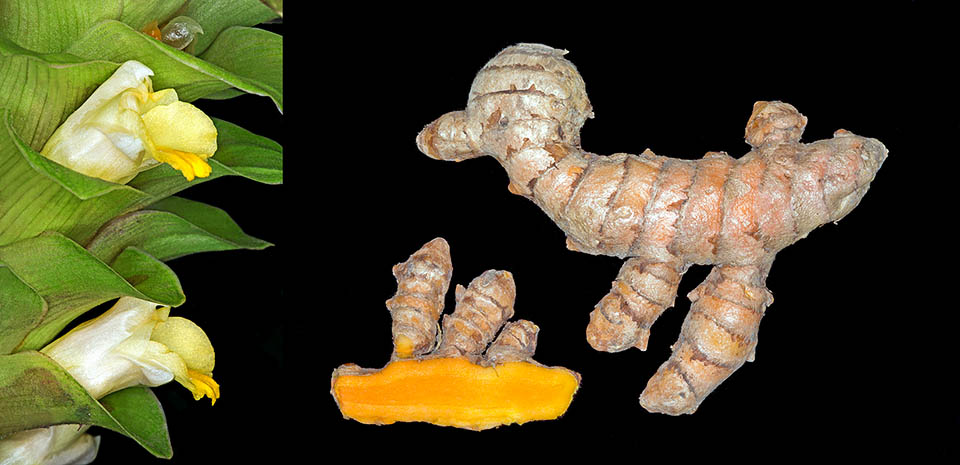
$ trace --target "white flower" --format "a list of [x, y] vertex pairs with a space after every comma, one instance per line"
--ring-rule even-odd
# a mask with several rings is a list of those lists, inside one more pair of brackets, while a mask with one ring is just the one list
[[91, 463], [96, 457], [100, 440], [88, 434], [84, 434], [88, 427], [78, 427], [78, 425], [59, 425], [46, 428], [33, 429], [19, 432], [0, 440], [0, 465], [82, 465]]
[[154, 303], [130, 297], [121, 297], [112, 308], [99, 317], [83, 323], [41, 350], [65, 369], [95, 398], [135, 385], [156, 386], [175, 380], [191, 391], [196, 399], [208, 396], [213, 404], [219, 396], [219, 385], [211, 378], [216, 356], [211, 343], [201, 328], [189, 320], [178, 317], [168, 317], [170, 307], [159, 307]]
[[217, 148], [217, 131], [211, 119], [193, 105], [179, 101], [175, 89], [165, 89], [153, 93], [151, 78], [153, 71], [138, 61], [126, 61], [53, 133], [41, 151], [44, 156], [83, 174], [113, 182], [125, 183], [142, 171], [165, 162], [181, 172], [189, 180], [210, 175], [211, 169], [205, 160], [214, 154]]

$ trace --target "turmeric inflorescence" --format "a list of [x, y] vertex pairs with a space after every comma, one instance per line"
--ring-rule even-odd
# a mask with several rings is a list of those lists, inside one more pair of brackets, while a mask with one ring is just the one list
[[468, 287], [457, 286], [455, 312], [443, 317], [441, 330], [437, 323], [443, 309], [444, 296], [450, 284], [452, 269], [448, 244], [440, 237], [428, 243], [393, 270], [399, 286], [396, 295], [386, 302], [393, 319], [394, 351], [389, 364], [380, 370], [361, 368], [351, 363], [335, 369], [331, 382], [331, 391], [344, 417], [364, 423], [381, 424], [418, 421], [476, 430], [481, 430], [508, 424], [557, 418], [565, 412], [579, 386], [579, 374], [564, 368], [543, 366], [533, 360], [539, 328], [528, 320], [507, 321], [513, 316], [516, 291], [512, 275], [507, 271], [488, 270], [469, 283]]
[[665, 309], [673, 306], [682, 274], [693, 264], [715, 265], [706, 280], [688, 295], [693, 303], [672, 354], [649, 381], [639, 400], [648, 411], [676, 415], [694, 412], [706, 396], [745, 362], [754, 359], [759, 323], [773, 297], [764, 285], [776, 253], [821, 225], [841, 219], [859, 203], [888, 153], [881, 142], [838, 129], [833, 138], [804, 144], [799, 141], [807, 120], [791, 105], [780, 102], [756, 102], [744, 135], [752, 150], [737, 160], [722, 152], [710, 152], [697, 161], [658, 156], [648, 149], [639, 155], [619, 153], [603, 157], [580, 149], [580, 128], [593, 114], [582, 79], [573, 64], [562, 57], [567, 52], [536, 44], [521, 44], [505, 49], [478, 72], [471, 89], [466, 110], [447, 113], [423, 129], [416, 139], [420, 151], [435, 159], [458, 161], [492, 155], [507, 171], [510, 192], [532, 199], [567, 235], [567, 248], [581, 252], [627, 258], [609, 292], [590, 314], [586, 340], [597, 350], [615, 352], [635, 347], [645, 351], [651, 326]]

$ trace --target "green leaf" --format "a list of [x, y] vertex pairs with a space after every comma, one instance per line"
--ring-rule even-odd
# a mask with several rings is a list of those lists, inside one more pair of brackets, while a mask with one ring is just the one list
[[166, 302], [178, 302], [171, 305], [181, 305], [186, 299], [176, 273], [161, 261], [147, 253], [135, 247], [127, 247], [112, 261], [111, 268], [142, 293], [162, 299]]
[[274, 0], [269, 7], [256, 0], [149, 0], [96, 0], [18, 0], [0, 2], [0, 39], [7, 39], [24, 48], [41, 53], [54, 53], [63, 51], [90, 27], [103, 20], [120, 20], [138, 31], [153, 20], [162, 24], [178, 13], [196, 19], [204, 30], [194, 47], [199, 54], [217, 38], [221, 31], [231, 26], [252, 26], [278, 17], [274, 10], [277, 6]]
[[[38, 349], [51, 340], [72, 320], [97, 305], [122, 296], [131, 296], [171, 306], [178, 306], [184, 301], [175, 293], [157, 291], [163, 287], [154, 282], [140, 290], [126, 280], [122, 275], [69, 239], [57, 233], [44, 233], [39, 236], [19, 241], [0, 248], [0, 261], [24, 283], [36, 292], [47, 304], [47, 310], [40, 322], [34, 326], [17, 349]], [[157, 272], [155, 264], [146, 264], [129, 259], [122, 264], [126, 276], [145, 275]], [[165, 286], [179, 289], [179, 283], [171, 273], [165, 276]], [[155, 280], [162, 275], [154, 275]]]
[[132, 438], [157, 457], [170, 458], [172, 453], [165, 417], [158, 401], [149, 389], [141, 387], [131, 388], [106, 396], [100, 404], [58, 364], [39, 352], [28, 351], [0, 357], [0, 436], [23, 430], [60, 424], [80, 424], [101, 426], [120, 433]]
[[123, 10], [119, 20], [129, 25], [136, 30], [140, 30], [151, 22], [156, 21], [161, 24], [172, 18], [177, 11], [184, 5], [185, 0], [152, 0], [148, 1], [140, 0], [123, 0]]
[[61, 52], [88, 28], [101, 20], [118, 18], [123, 8], [122, 2], [118, 0], [105, 1], [75, 0], [20, 0], [0, 2], [0, 37], [11, 41], [25, 48], [42, 53]]
[[283, 79], [283, 43], [282, 36], [262, 29], [235, 26], [224, 30], [203, 54], [198, 57], [237, 75], [245, 77], [251, 82], [256, 83], [260, 88], [268, 90], [269, 94], [279, 96], [278, 107], [282, 109]]
[[194, 46], [197, 54], [203, 53], [210, 44], [217, 39], [220, 32], [231, 26], [254, 26], [279, 16], [258, 0], [190, 0], [184, 9], [179, 14], [193, 18], [203, 27], [204, 33], [197, 38]]
[[[40, 55], [20, 48], [0, 37], [0, 107], [10, 111], [11, 126], [33, 150], [40, 150], [46, 141], [66, 118], [104, 81], [117, 69], [117, 64], [100, 60], [84, 61], [69, 55]], [[1, 2], [6, 4], [15, 2]]]
[[244, 233], [241, 229], [224, 210], [206, 204], [177, 197], [169, 197], [151, 205], [148, 209], [168, 212], [176, 215], [210, 235], [216, 237], [224, 243], [233, 246], [230, 248], [263, 249], [272, 244], [252, 237]]
[[86, 247], [90, 253], [105, 261], [110, 261], [128, 247], [134, 247], [160, 260], [166, 261], [192, 253], [240, 249], [262, 249], [272, 244], [245, 234], [235, 222], [223, 210], [201, 203], [175, 197], [170, 197], [151, 206], [147, 209], [121, 216], [105, 225]]
[[283, 179], [283, 149], [281, 145], [267, 138], [252, 133], [234, 124], [213, 118], [214, 123], [218, 131], [218, 150], [214, 157], [215, 161], [221, 164], [233, 174], [239, 175], [255, 181], [267, 184], [281, 184]]
[[245, 94], [245, 93], [236, 89], [231, 88], [211, 93], [204, 96], [204, 99], [213, 100], [225, 100], [237, 97]]
[[4, 121], [0, 122], [0, 245], [35, 236], [45, 231], [58, 231], [80, 242], [87, 240], [105, 222], [121, 213], [135, 209], [156, 201], [156, 197], [124, 185], [114, 184], [81, 175], [49, 161], [26, 144], [11, 127], [9, 119], [0, 114]]
[[100, 403], [124, 429], [121, 433], [135, 440], [155, 456], [170, 459], [173, 453], [165, 416], [159, 401], [150, 388], [140, 386], [125, 389], [111, 394], [101, 399]]
[[7, 267], [0, 265], [0, 354], [7, 354], [12, 352], [25, 338], [34, 327], [41, 322], [46, 310], [46, 304], [36, 292], [24, 283]]
[[[118, 21], [106, 20], [95, 25], [69, 47], [65, 52], [88, 59], [103, 59], [119, 63], [129, 60], [138, 60], [154, 71], [153, 84], [155, 89], [175, 88], [182, 101], [190, 102], [209, 94], [233, 88], [252, 94], [271, 97], [282, 112], [282, 89], [268, 88], [259, 82], [261, 76], [256, 80], [236, 74], [199, 58], [164, 44]], [[281, 70], [273, 69], [276, 74]], [[261, 70], [261, 74], [270, 70]]]
[[39, 352], [28, 351], [15, 354], [0, 356], [0, 435], [28, 429], [66, 423], [111, 425], [116, 429], [120, 427], [105, 411], [96, 405], [96, 401], [69, 374], [53, 361]]

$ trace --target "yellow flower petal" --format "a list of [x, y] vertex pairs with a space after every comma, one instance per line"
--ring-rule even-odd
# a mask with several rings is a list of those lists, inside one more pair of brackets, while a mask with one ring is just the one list
[[189, 370], [204, 373], [212, 373], [215, 365], [215, 354], [212, 344], [203, 330], [197, 325], [188, 319], [180, 317], [169, 317], [164, 321], [159, 323], [154, 327], [150, 340], [161, 343], [181, 357]]
[[211, 406], [220, 397], [219, 386], [212, 378], [212, 374], [215, 364], [215, 354], [209, 339], [202, 329], [190, 320], [180, 317], [170, 317], [156, 325], [150, 338], [154, 342], [164, 345], [170, 353], [175, 353], [183, 363], [183, 368], [173, 368], [174, 374], [174, 379], [193, 393], [194, 398], [198, 400], [205, 396], [211, 398]]
[[157, 106], [164, 105], [168, 105], [178, 101], [178, 95], [175, 89], [169, 88], [153, 92], [148, 93], [146, 100], [141, 108], [140, 112], [145, 113]]
[[[192, 181], [195, 177], [207, 177], [210, 173], [212, 168], [204, 161], [217, 150], [217, 131], [209, 117], [192, 105], [177, 101], [166, 103], [172, 98], [168, 95], [157, 97], [157, 104], [143, 114], [142, 118], [151, 145], [151, 155], [158, 161], [167, 163], [181, 172], [188, 181]], [[151, 95], [157, 96], [162, 91]], [[173, 99], [177, 98], [174, 92]]]
[[191, 104], [177, 101], [169, 104], [156, 106], [143, 114], [142, 117], [152, 142], [156, 146], [195, 154], [204, 158], [213, 155], [217, 148], [217, 131], [211, 119], [200, 110]]

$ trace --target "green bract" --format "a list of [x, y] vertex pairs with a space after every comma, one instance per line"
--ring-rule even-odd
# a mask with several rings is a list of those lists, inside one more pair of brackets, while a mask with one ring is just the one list
[[[204, 99], [224, 99], [246, 94], [265, 96], [282, 112], [282, 36], [254, 26], [281, 17], [282, 3], [253, 0], [159, 0], [155, 1], [13, 0], [0, 3], [0, 200], [0, 463], [42, 463], [96, 456], [98, 441], [77, 424], [107, 428], [132, 438], [154, 456], [168, 458], [173, 454], [162, 408], [148, 387], [176, 379], [199, 397], [220, 395], [211, 377], [214, 354], [205, 333], [188, 320], [167, 316], [158, 306], [177, 307], [187, 300], [175, 271], [167, 262], [192, 253], [236, 249], [262, 249], [272, 244], [246, 235], [223, 209], [175, 196], [188, 187], [224, 176], [237, 176], [265, 184], [282, 183], [282, 146], [247, 129], [204, 114]], [[161, 27], [174, 18], [202, 29], [182, 51], [140, 31], [152, 23]], [[111, 324], [119, 307], [143, 318], [138, 327]], [[91, 320], [88, 310], [116, 300], [115, 307], [102, 318]], [[78, 319], [90, 321], [51, 345], [69, 324]], [[86, 343], [74, 342], [86, 330]]]

